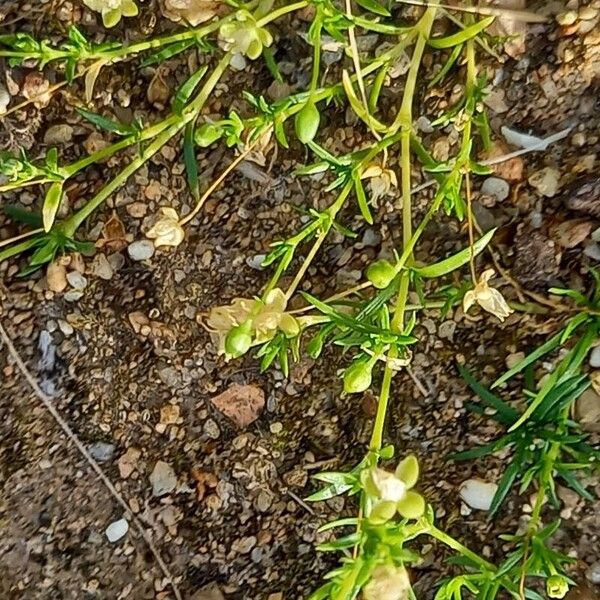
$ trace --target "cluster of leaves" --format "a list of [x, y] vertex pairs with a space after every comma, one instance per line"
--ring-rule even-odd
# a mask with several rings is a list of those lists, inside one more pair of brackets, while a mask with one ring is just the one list
[[0, 174], [9, 182], [18, 184], [22, 184], [38, 178], [53, 181], [58, 181], [62, 179], [63, 175], [58, 164], [58, 153], [56, 149], [52, 148], [47, 152], [43, 162], [37, 164], [31, 161], [27, 156], [23, 149], [18, 157], [6, 151], [0, 151]]
[[[585, 474], [598, 466], [600, 452], [588, 444], [579, 424], [570, 418], [574, 403], [590, 385], [589, 377], [582, 371], [582, 366], [600, 331], [600, 320], [596, 315], [598, 300], [597, 287], [590, 299], [569, 290], [565, 295], [576, 298], [582, 311], [570, 319], [565, 328], [509, 370], [491, 386], [498, 387], [520, 372], [525, 372], [525, 385], [523, 389], [526, 409], [522, 412], [484, 387], [464, 367], [459, 367], [462, 375], [481, 400], [481, 404], [469, 403], [468, 408], [481, 415], [489, 414], [485, 408], [493, 410], [491, 417], [508, 431], [490, 444], [464, 451], [454, 455], [455, 460], [475, 459], [490, 454], [511, 452], [512, 457], [508, 463], [501, 479], [490, 509], [492, 514], [497, 512], [511, 487], [518, 485], [520, 493], [524, 493], [534, 481], [549, 497], [555, 508], [559, 506], [555, 480], [559, 479], [586, 499], [593, 498], [576, 476], [577, 470]], [[577, 339], [536, 391], [533, 364], [552, 351], [567, 344], [573, 337]]]
[[76, 74], [78, 65], [92, 59], [120, 48], [122, 44], [118, 42], [112, 42], [101, 44], [92, 44], [77, 27], [71, 26], [68, 31], [68, 39], [58, 46], [53, 46], [46, 40], [39, 41], [30, 35], [22, 32], [0, 35], [0, 57], [5, 50], [10, 66], [20, 66], [28, 62], [35, 62], [40, 70], [52, 62], [59, 62], [65, 65], [65, 74], [68, 81], [72, 82]]
[[[150, 50], [141, 66], [157, 64], [195, 46], [208, 53], [220, 47], [225, 55], [213, 72], [202, 66], [185, 81], [174, 96], [171, 114], [161, 123], [147, 126], [137, 120], [128, 125], [81, 107], [80, 115], [120, 140], [76, 164], [59, 167], [56, 150], [49, 151], [42, 164], [33, 164], [26, 158], [0, 154], [0, 173], [14, 184], [37, 182], [48, 184], [40, 217], [9, 207], [9, 216], [43, 230], [0, 257], [31, 250], [30, 271], [54, 259], [58, 252], [90, 250], [89, 245], [73, 240], [75, 228], [55, 221], [67, 179], [84, 167], [135, 144], [139, 155], [88, 206], [97, 206], [176, 133], [183, 132], [182, 152], [191, 194], [200, 203], [200, 177], [195, 151], [221, 141], [242, 151], [271, 131], [282, 147], [291, 146], [286, 121], [295, 116], [295, 135], [317, 159], [296, 174], [329, 176], [324, 192], [338, 195], [325, 211], [307, 210], [308, 219], [299, 232], [275, 244], [262, 265], [276, 268], [263, 296], [223, 308], [229, 330], [215, 331], [224, 341], [227, 356], [239, 357], [255, 345], [263, 369], [277, 361], [287, 375], [290, 358], [299, 359], [303, 334], [313, 327], [305, 351], [315, 359], [332, 343], [354, 356], [344, 375], [344, 391], [355, 394], [371, 387], [375, 366], [383, 366], [388, 395], [391, 376], [410, 361], [418, 310], [404, 318], [409, 289], [414, 289], [422, 307], [434, 306], [446, 312], [466, 294], [467, 284], [439, 286], [429, 295], [427, 282], [445, 277], [471, 262], [489, 243], [495, 231], [488, 232], [467, 248], [426, 266], [415, 263], [412, 252], [427, 223], [442, 209], [462, 221], [470, 210], [462, 195], [466, 173], [485, 174], [490, 171], [472, 159], [477, 134], [484, 149], [490, 145], [489, 123], [482, 108], [487, 82], [475, 76], [473, 42], [483, 36], [493, 17], [477, 20], [468, 14], [458, 32], [438, 38], [430, 35], [434, 12], [425, 11], [427, 25], [397, 26], [388, 5], [376, 0], [355, 0], [360, 9], [356, 15], [334, 0], [309, 0], [276, 8], [271, 0], [241, 4], [231, 1], [232, 14], [203, 28], [127, 46], [118, 42], [93, 46], [75, 27], [69, 31], [68, 40], [57, 46], [22, 33], [0, 36], [0, 54], [8, 57], [11, 65], [62, 63], [71, 82], [82, 64], [98, 61], [92, 75], [113, 59]], [[316, 479], [328, 485], [308, 499], [323, 500], [342, 494], [360, 496], [361, 516], [338, 520], [322, 528], [353, 527], [353, 531], [321, 546], [320, 550], [342, 552], [342, 561], [311, 600], [351, 600], [361, 593], [366, 600], [383, 597], [382, 590], [391, 583], [402, 590], [401, 598], [414, 598], [405, 567], [420, 562], [420, 556], [406, 544], [424, 534], [450, 545], [458, 554], [454, 560], [465, 572], [440, 583], [436, 600], [457, 600], [467, 595], [492, 600], [504, 591], [519, 599], [524, 577], [547, 577], [551, 597], [560, 597], [569, 581], [561, 575], [569, 559], [549, 548], [547, 542], [558, 526], [533, 527], [524, 535], [505, 537], [514, 547], [504, 563], [496, 568], [435, 527], [432, 511], [412, 488], [417, 476], [386, 473], [377, 464], [393, 456], [391, 447], [381, 448], [381, 441], [372, 445], [365, 459], [349, 472], [318, 474]], [[490, 510], [496, 513], [513, 485], [523, 492], [534, 485], [556, 505], [555, 479], [559, 479], [587, 498], [589, 494], [575, 473], [588, 471], [598, 455], [569, 416], [572, 405], [589, 383], [580, 368], [600, 328], [598, 290], [590, 299], [569, 290], [554, 290], [574, 300], [581, 309], [565, 329], [494, 383], [496, 388], [521, 371], [525, 373], [525, 410], [506, 402], [477, 382], [465, 369], [462, 374], [482, 401], [469, 406], [477, 413], [491, 415], [507, 432], [489, 445], [460, 453], [455, 459], [471, 459], [498, 452], [512, 453]], [[280, 278], [293, 265], [302, 245], [312, 241], [314, 252], [332, 229], [352, 239], [356, 234], [341, 223], [340, 213], [352, 195], [365, 222], [373, 224], [376, 200], [397, 186], [395, 173], [386, 166], [388, 148], [401, 142], [403, 172], [410, 173], [410, 149], [438, 185], [426, 217], [391, 260], [380, 260], [368, 266], [362, 288], [371, 291], [326, 301], [302, 292], [307, 307], [301, 318], [284, 311], [312, 257], [300, 268], [299, 275], [285, 294], [279, 287]], [[283, 81], [270, 48], [274, 39], [266, 25], [280, 14], [310, 5], [316, 10], [305, 40], [312, 46], [312, 77], [307, 90], [270, 103], [256, 94], [243, 94], [254, 114], [247, 119], [235, 110], [217, 121], [199, 117], [203, 105], [232, 58], [263, 59], [276, 80]], [[401, 110], [390, 126], [379, 111], [379, 98], [393, 64], [412, 43], [415, 47], [405, 88], [406, 106], [410, 106], [419, 65], [425, 47], [445, 53], [444, 65], [427, 83], [436, 86], [465, 58], [467, 66], [463, 96], [434, 122], [434, 126], [452, 126], [463, 134], [457, 156], [445, 161], [435, 161], [410, 129], [412, 115]], [[324, 105], [346, 102], [376, 140], [371, 145], [337, 157], [316, 141]], [[341, 80], [322, 87], [321, 53], [325, 33], [353, 58], [354, 74], [343, 71]], [[580, 331], [584, 331], [537, 391], [532, 380], [533, 362], [568, 343]], [[392, 48], [376, 57], [358, 55], [353, 33], [356, 28], [393, 37]], [[256, 321], [270, 306], [266, 299], [275, 291], [281, 298], [279, 310], [263, 316], [264, 331], [257, 332]], [[169, 219], [183, 240], [183, 226], [172, 208]], [[87, 0], [88, 5], [104, 13], [101, 0]], [[133, 13], [131, 0], [124, 1], [122, 14]], [[526, 587], [524, 596], [536, 600], [537, 592]], [[284, 313], [294, 328], [281, 327]], [[204, 38], [215, 31], [214, 44]], [[385, 416], [376, 420], [382, 430]], [[252, 308], [241, 312], [244, 302]]]

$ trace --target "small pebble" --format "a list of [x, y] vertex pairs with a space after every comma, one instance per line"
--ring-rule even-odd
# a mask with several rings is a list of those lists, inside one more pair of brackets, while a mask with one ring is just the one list
[[114, 274], [114, 270], [106, 256], [102, 253], [100, 253], [95, 256], [91, 267], [91, 271], [93, 275], [101, 279], [106, 280], [110, 280]]
[[82, 291], [87, 285], [87, 278], [77, 271], [72, 271], [67, 273], [66, 277], [68, 282], [70, 286], [76, 290]]
[[595, 389], [589, 388], [575, 401], [575, 418], [584, 431], [596, 432], [600, 432], [600, 397]]
[[150, 482], [152, 485], [152, 492], [155, 497], [159, 497], [168, 494], [174, 490], [177, 484], [177, 477], [172, 467], [168, 464], [162, 461], [158, 461], [155, 466], [150, 476]]
[[416, 120], [416, 125], [418, 130], [424, 133], [432, 133], [434, 130], [433, 125], [432, 127], [431, 122], [426, 116], [421, 116]]
[[255, 502], [256, 509], [260, 512], [266, 512], [270, 508], [272, 504], [273, 498], [272, 494], [268, 491], [262, 490], [259, 494]]
[[510, 186], [505, 180], [495, 177], [489, 177], [482, 183], [481, 192], [486, 195], [494, 197], [499, 201], [502, 201], [509, 197], [510, 190]]
[[7, 110], [7, 108], [10, 102], [11, 98], [9, 93], [4, 85], [0, 84], [0, 115], [4, 114]]
[[592, 583], [597, 585], [600, 584], [600, 561], [597, 561], [590, 566], [586, 571], [586, 576], [588, 580]]
[[150, 259], [154, 254], [155, 248], [152, 242], [148, 240], [142, 240], [140, 241], [136, 241], [130, 244], [127, 249], [129, 255], [132, 260], [137, 261], [142, 261]]
[[600, 262], [600, 245], [596, 242], [592, 242], [586, 244], [583, 251], [584, 255], [596, 261]]
[[58, 326], [63, 334], [68, 337], [69, 336], [70, 336], [74, 333], [74, 329], [72, 325], [66, 321], [62, 319], [58, 319]]
[[218, 439], [220, 436], [220, 430], [218, 424], [214, 420], [209, 418], [204, 424], [204, 433], [211, 439]]
[[516, 352], [510, 354], [506, 357], [505, 362], [507, 368], [511, 369], [519, 363], [525, 358], [525, 352]]
[[579, 19], [586, 21], [595, 20], [598, 16], [599, 12], [598, 8], [593, 7], [588, 5], [581, 8], [578, 14]]
[[49, 127], [44, 136], [44, 143], [48, 145], [54, 145], [63, 144], [71, 141], [73, 136], [73, 128], [67, 124], [57, 124]]
[[271, 433], [276, 434], [280, 434], [283, 429], [283, 424], [280, 422], [275, 422], [270, 425], [270, 429]]
[[599, 346], [595, 346], [592, 350], [590, 354], [589, 361], [590, 366], [594, 368], [600, 368], [600, 344]]
[[466, 504], [472, 508], [485, 511], [489, 510], [494, 496], [498, 487], [496, 484], [473, 478], [465, 481], [461, 486], [459, 492], [461, 498]]
[[532, 174], [528, 179], [529, 184], [537, 190], [542, 196], [551, 197], [555, 196], [558, 190], [560, 173], [557, 170], [550, 167], [546, 167]]
[[381, 242], [381, 236], [377, 232], [377, 231], [372, 228], [367, 228], [364, 233], [361, 242], [366, 247], [374, 247], [378, 246]]
[[79, 290], [70, 290], [64, 294], [64, 297], [65, 301], [70, 302], [76, 302], [82, 298], [83, 296], [83, 292]]
[[123, 518], [110, 524], [107, 528], [105, 532], [108, 541], [112, 543], [116, 542], [125, 536], [128, 531], [129, 527], [128, 521]]
[[68, 284], [66, 273], [66, 267], [57, 261], [54, 261], [48, 265], [46, 273], [46, 278], [49, 289], [54, 292], [59, 293], [65, 290]]
[[248, 554], [256, 545], [258, 539], [254, 536], [246, 536], [248, 537], [241, 538], [234, 541], [232, 545], [232, 550], [237, 553], [242, 554]]
[[251, 268], [257, 270], [263, 270], [262, 263], [266, 256], [265, 254], [258, 254], [251, 257], [246, 258], [246, 264]]
[[581, 132], [576, 132], [571, 138], [571, 144], [576, 147], [581, 147], [585, 146], [587, 141], [586, 138], [585, 133]]
[[115, 446], [112, 444], [104, 442], [97, 442], [89, 446], [88, 450], [91, 455], [96, 461], [101, 462], [105, 462], [111, 460], [114, 454]]

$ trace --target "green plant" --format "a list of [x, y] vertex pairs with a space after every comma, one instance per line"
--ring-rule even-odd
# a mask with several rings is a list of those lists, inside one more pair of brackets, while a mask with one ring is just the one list
[[[494, 17], [478, 18], [470, 11], [458, 19], [441, 7], [426, 6], [415, 23], [399, 26], [385, 3], [374, 0], [345, 1], [309, 0], [279, 4], [265, 0], [244, 3], [230, 2], [231, 13], [204, 26], [127, 46], [117, 42], [93, 46], [76, 28], [70, 31], [68, 41], [56, 47], [22, 34], [0, 36], [0, 53], [13, 65], [36, 60], [40, 69], [51, 62], [64, 68], [67, 82], [85, 74], [88, 102], [99, 70], [114, 62], [145, 54], [142, 66], [157, 64], [191, 48], [216, 57], [216, 64], [202, 66], [183, 83], [173, 98], [171, 114], [157, 124], [124, 124], [80, 106], [82, 117], [119, 139], [96, 153], [69, 165], [62, 165], [55, 150], [37, 164], [22, 156], [0, 155], [0, 171], [7, 179], [0, 192], [36, 185], [47, 186], [39, 215], [8, 208], [10, 215], [34, 228], [3, 244], [0, 261], [34, 249], [28, 267], [38, 268], [60, 252], [82, 248], [76, 238], [78, 229], [119, 187], [169, 141], [181, 134], [189, 190], [197, 205], [184, 219], [168, 206], [147, 234], [157, 246], [176, 246], [184, 240], [185, 229], [211, 192], [246, 155], [274, 137], [281, 146], [288, 149], [292, 130], [315, 161], [296, 170], [297, 176], [322, 176], [328, 204], [322, 209], [308, 208], [301, 229], [274, 243], [262, 266], [273, 268], [269, 281], [257, 297], [236, 299], [212, 309], [205, 322], [219, 351], [229, 361], [254, 350], [264, 370], [277, 362], [285, 375], [303, 351], [316, 360], [327, 345], [340, 346], [352, 359], [342, 375], [344, 392], [352, 396], [379, 384], [379, 398], [370, 444], [361, 463], [347, 472], [321, 473], [314, 478], [327, 485], [308, 499], [316, 502], [344, 494], [357, 497], [358, 516], [329, 522], [321, 531], [348, 528], [349, 532], [321, 545], [320, 550], [341, 552], [340, 566], [327, 574], [325, 583], [311, 596], [312, 600], [350, 600], [358, 597], [397, 600], [414, 597], [406, 567], [419, 563], [418, 542], [428, 537], [454, 550], [458, 574], [439, 582], [436, 599], [447, 600], [473, 596], [490, 600], [504, 593], [514, 598], [539, 598], [530, 579], [543, 577], [550, 597], [562, 597], [570, 582], [563, 572], [568, 559], [546, 545], [556, 526], [541, 526], [541, 511], [548, 497], [554, 501], [554, 476], [585, 493], [572, 471], [588, 468], [594, 454], [567, 415], [574, 400], [587, 384], [579, 369], [597, 333], [598, 298], [586, 299], [568, 291], [555, 291], [574, 299], [579, 308], [565, 329], [495, 383], [500, 385], [581, 330], [586, 330], [538, 390], [527, 384], [523, 394], [532, 401], [522, 413], [487, 390], [464, 371], [464, 376], [508, 432], [489, 446], [466, 451], [456, 458], [475, 458], [507, 447], [515, 453], [499, 485], [492, 512], [496, 511], [514, 483], [520, 482], [523, 491], [535, 481], [539, 498], [527, 533], [506, 537], [513, 551], [499, 567], [492, 564], [434, 525], [433, 510], [414, 489], [418, 476], [418, 459], [409, 455], [390, 473], [381, 465], [393, 457], [394, 449], [382, 443], [394, 376], [410, 365], [420, 311], [436, 308], [443, 314], [462, 302], [465, 312], [475, 304], [502, 320], [524, 305], [510, 305], [490, 282], [493, 270], [477, 271], [476, 258], [490, 246], [494, 229], [475, 239], [471, 199], [471, 178], [490, 171], [474, 159], [476, 149], [489, 148], [492, 135], [482, 106], [487, 82], [477, 73], [476, 48], [490, 49], [484, 34]], [[281, 78], [270, 48], [277, 44], [269, 25], [288, 14], [311, 7], [312, 21], [306, 35], [312, 54], [310, 83], [306, 89], [270, 103], [262, 95], [244, 93], [251, 115], [233, 111], [215, 120], [201, 113], [232, 61], [263, 59], [274, 78]], [[402, 215], [401, 242], [391, 255], [366, 265], [363, 282], [323, 299], [299, 290], [323, 244], [333, 231], [350, 238], [357, 236], [344, 222], [349, 211], [359, 212], [366, 224], [375, 222], [378, 199], [397, 193], [400, 198], [394, 208]], [[448, 160], [436, 161], [413, 130], [413, 106], [420, 89], [442, 83], [451, 74], [462, 80], [462, 97], [433, 123], [438, 126], [453, 126], [459, 133], [458, 151]], [[89, 166], [135, 146], [137, 152], [126, 167], [79, 209], [62, 221], [56, 220], [66, 182]], [[462, 249], [424, 265], [417, 261], [414, 253], [428, 225], [442, 214], [467, 223], [469, 237]], [[346, 104], [360, 122], [366, 138], [361, 147], [337, 157], [318, 136], [328, 105]], [[237, 157], [203, 193], [195, 151], [220, 142], [239, 151]], [[411, 177], [417, 162], [437, 185], [417, 225]], [[323, 68], [322, 49], [325, 33], [345, 50], [352, 65], [332, 72]], [[409, 54], [399, 106], [390, 106], [383, 93], [397, 66]], [[389, 44], [378, 56], [359, 52], [355, 29], [385, 36]], [[447, 16], [458, 28], [448, 36], [433, 36], [435, 20]], [[422, 70], [423, 58], [430, 52], [443, 59], [441, 70], [430, 75]], [[460, 274], [469, 264], [470, 282]]]

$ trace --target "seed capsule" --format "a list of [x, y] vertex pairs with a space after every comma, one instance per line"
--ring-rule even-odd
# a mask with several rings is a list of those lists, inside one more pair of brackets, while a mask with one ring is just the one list
[[344, 391], [349, 394], [357, 393], [361, 393], [365, 391], [370, 387], [372, 380], [372, 371], [373, 365], [369, 362], [359, 361], [354, 363], [347, 368], [344, 374], [343, 380], [344, 386]]
[[318, 130], [320, 122], [320, 114], [315, 104], [309, 101], [304, 106], [299, 113], [297, 113], [295, 121], [295, 129], [297, 137], [304, 144], [306, 144], [313, 140]]
[[252, 343], [252, 337], [250, 333], [250, 323], [243, 323], [243, 324], [235, 327], [230, 330], [225, 339], [225, 349], [227, 354], [234, 358], [237, 358], [245, 354], [249, 349]]
[[370, 265], [369, 266], [366, 271], [366, 278], [378, 289], [383, 289], [389, 286], [396, 275], [396, 269], [388, 260], [382, 259]]

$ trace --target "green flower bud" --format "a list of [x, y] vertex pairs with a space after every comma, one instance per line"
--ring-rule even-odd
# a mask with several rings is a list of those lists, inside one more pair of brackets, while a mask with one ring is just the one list
[[383, 289], [389, 286], [396, 275], [396, 269], [387, 259], [382, 259], [370, 264], [366, 271], [366, 278], [378, 289]]
[[365, 392], [370, 386], [372, 381], [372, 372], [373, 364], [370, 362], [366, 362], [362, 360], [355, 362], [346, 369], [343, 379], [344, 385], [344, 391], [349, 394]]
[[198, 127], [195, 132], [194, 139], [197, 145], [201, 147], [207, 147], [216, 141], [222, 136], [223, 132], [221, 129], [210, 123], [205, 123]]
[[375, 525], [379, 525], [385, 523], [394, 517], [397, 511], [396, 504], [393, 502], [384, 500], [376, 503], [368, 517], [369, 522]]
[[225, 339], [225, 350], [228, 355], [234, 358], [237, 358], [245, 354], [249, 349], [252, 343], [252, 337], [250, 331], [251, 323], [248, 321], [240, 325], [232, 328], [228, 333]]
[[567, 580], [563, 575], [556, 574], [549, 577], [546, 582], [546, 589], [547, 595], [551, 598], [562, 598], [566, 595], [569, 590], [569, 584]]
[[295, 129], [298, 139], [304, 144], [306, 144], [313, 140], [318, 130], [320, 122], [320, 114], [314, 102], [308, 101], [296, 116], [295, 121]]

